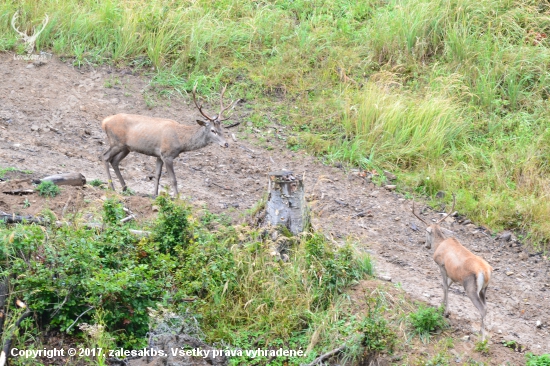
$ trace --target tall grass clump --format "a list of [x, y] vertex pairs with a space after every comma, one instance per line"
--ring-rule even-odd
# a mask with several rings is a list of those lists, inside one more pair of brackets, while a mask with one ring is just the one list
[[335, 145], [333, 150], [336, 155], [343, 150], [347, 152], [353, 151], [354, 155], [349, 157], [350, 162], [361, 165], [361, 158], [366, 156], [373, 165], [394, 168], [408, 168], [426, 162], [435, 163], [441, 159], [449, 158], [451, 149], [460, 147], [465, 141], [469, 127], [458, 109], [452, 105], [451, 101], [446, 99], [428, 96], [421, 100], [406, 97], [385, 91], [374, 85], [369, 85], [356, 98], [357, 103], [348, 108], [347, 112], [341, 120], [347, 136], [343, 143]]

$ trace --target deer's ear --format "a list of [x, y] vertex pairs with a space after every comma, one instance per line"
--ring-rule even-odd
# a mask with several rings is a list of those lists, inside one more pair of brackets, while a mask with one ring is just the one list
[[197, 119], [196, 121], [199, 125], [203, 126], [207, 126], [207, 122], [200, 120]]

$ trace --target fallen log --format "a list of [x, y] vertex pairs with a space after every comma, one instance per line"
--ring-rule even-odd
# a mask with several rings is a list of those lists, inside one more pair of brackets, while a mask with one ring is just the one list
[[31, 194], [35, 193], [35, 191], [31, 189], [14, 189], [16, 190], [5, 191], [1, 192], [5, 194], [16, 195], [24, 195]]
[[45, 224], [46, 220], [40, 218], [36, 218], [32, 216], [23, 216], [12, 214], [5, 213], [0, 211], [0, 220], [9, 224], [22, 223], [30, 223]]
[[41, 179], [33, 180], [33, 183], [38, 184], [45, 181], [50, 181], [59, 186], [60, 185], [82, 186], [86, 184], [86, 180], [84, 176], [80, 173], [66, 173], [62, 174], [59, 174], [45, 177]]

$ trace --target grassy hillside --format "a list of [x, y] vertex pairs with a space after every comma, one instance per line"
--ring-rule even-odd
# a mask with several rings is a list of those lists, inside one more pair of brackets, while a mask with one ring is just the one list
[[109, 63], [139, 67], [151, 74], [156, 86], [188, 90], [198, 81], [203, 93], [212, 93], [228, 82], [231, 95], [247, 99], [253, 109], [251, 120], [260, 127], [273, 120], [293, 126], [299, 135], [288, 144], [307, 147], [331, 160], [345, 161], [365, 168], [394, 170], [411, 191], [432, 196], [440, 190], [457, 192], [457, 209], [477, 221], [498, 228], [515, 228], [527, 231], [534, 241], [544, 242], [550, 238], [549, 166], [550, 148], [548, 121], [550, 8], [546, 2], [486, 0], [436, 1], [421, 0], [355, 1], [350, 0], [210, 1], [116, 0], [99, 2], [90, 0], [43, 1], [19, 0], [0, 3], [0, 49], [25, 52], [10, 24], [11, 16], [18, 8], [22, 12], [17, 26], [31, 30], [47, 12], [51, 20], [37, 42], [37, 48], [73, 58], [75, 65]]

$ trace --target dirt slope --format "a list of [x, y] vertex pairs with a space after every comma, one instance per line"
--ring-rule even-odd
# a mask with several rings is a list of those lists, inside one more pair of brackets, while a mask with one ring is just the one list
[[[323, 165], [310, 156], [278, 148], [285, 145], [277, 138], [289, 136], [286, 129], [274, 123], [260, 132], [247, 124], [245, 106], [237, 106], [236, 118], [241, 120], [241, 125], [230, 130], [236, 137], [236, 143], [229, 137], [230, 149], [212, 146], [180, 156], [174, 164], [180, 191], [198, 205], [205, 204], [211, 211], [227, 213], [238, 221], [245, 211], [253, 206], [266, 189], [266, 173], [273, 170], [288, 169], [305, 176], [306, 189], [314, 212], [313, 225], [340, 244], [348, 234], [357, 238], [360, 248], [372, 254], [376, 261], [378, 274], [388, 276], [414, 298], [436, 305], [441, 302], [442, 294], [439, 271], [423, 244], [424, 234], [422, 225], [410, 212], [411, 202], [400, 195], [370, 183], [356, 173]], [[181, 97], [159, 103], [152, 109], [148, 109], [142, 95], [148, 84], [146, 78], [133, 75], [131, 70], [114, 70], [107, 67], [79, 70], [56, 59], [39, 66], [13, 60], [12, 55], [0, 54], [0, 166], [32, 171], [33, 177], [65, 172], [81, 172], [90, 181], [95, 178], [106, 180], [103, 164], [97, 158], [105, 148], [105, 137], [100, 125], [103, 118], [112, 114], [123, 112], [171, 118], [191, 125], [200, 114]], [[495, 344], [504, 339], [516, 341], [535, 353], [550, 352], [550, 296], [549, 262], [539, 254], [533, 255], [525, 252], [514, 239], [501, 245], [473, 224], [463, 225], [449, 218], [445, 228], [452, 230], [463, 244], [486, 259], [495, 269], [488, 293], [487, 328]], [[139, 194], [150, 194], [153, 189], [154, 158], [132, 153], [120, 165], [128, 186]], [[467, 334], [479, 330], [479, 314], [460, 288], [455, 285], [449, 296], [452, 324]], [[24, 206], [24, 197], [0, 195], [0, 211], [31, 213]], [[504, 347], [493, 362], [523, 359]], [[135, 199], [142, 212], [148, 209], [146, 200]], [[440, 218], [439, 214], [427, 210], [425, 219]], [[98, 198], [101, 194], [86, 188], [90, 198]], [[168, 184], [165, 171], [161, 183]], [[64, 205], [55, 204], [59, 211]]]

